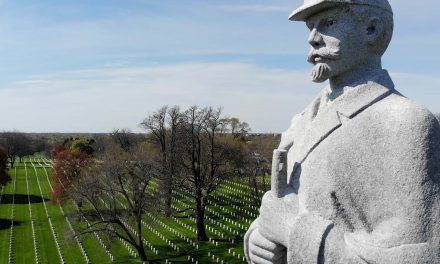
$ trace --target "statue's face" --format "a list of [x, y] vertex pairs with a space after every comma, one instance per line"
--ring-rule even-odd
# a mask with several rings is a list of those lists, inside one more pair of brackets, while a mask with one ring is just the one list
[[367, 31], [365, 25], [353, 16], [350, 12], [349, 7], [335, 7], [316, 14], [307, 19], [306, 23], [311, 32], [308, 41], [311, 46], [308, 61], [314, 65], [312, 72], [312, 80], [315, 82], [322, 82], [330, 78], [344, 74], [362, 63], [368, 55], [368, 51], [366, 47], [365, 38]]

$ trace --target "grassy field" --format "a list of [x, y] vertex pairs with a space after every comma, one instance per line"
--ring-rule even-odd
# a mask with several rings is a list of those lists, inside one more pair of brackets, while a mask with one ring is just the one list
[[[67, 203], [62, 206], [50, 204], [49, 195], [52, 189], [51, 177], [52, 169], [51, 161], [42, 157], [28, 157], [10, 171], [12, 182], [0, 191], [0, 264], [11, 263], [141, 263], [133, 255], [133, 249], [115, 239], [108, 248], [100, 241], [102, 237], [98, 233], [79, 239], [74, 238], [71, 228], [72, 222], [67, 216], [77, 210], [72, 204]], [[158, 213], [146, 213], [143, 222], [143, 235], [146, 241], [147, 256], [155, 263], [245, 263], [243, 251], [243, 237], [248, 227], [257, 214], [257, 208], [253, 206], [250, 197], [250, 188], [238, 182], [228, 181], [223, 184], [220, 189], [216, 191], [207, 211], [206, 221], [208, 235], [211, 241], [205, 242], [196, 242], [196, 226], [194, 217], [187, 208], [193, 207], [194, 201], [191, 195], [180, 190], [174, 190], [173, 205], [175, 212], [171, 218], [166, 218]], [[156, 182], [151, 186], [154, 190]]]

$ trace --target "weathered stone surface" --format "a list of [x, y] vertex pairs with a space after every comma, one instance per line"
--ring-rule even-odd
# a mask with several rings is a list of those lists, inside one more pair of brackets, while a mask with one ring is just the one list
[[249, 263], [425, 263], [440, 263], [440, 126], [438, 121], [428, 110], [406, 98], [397, 92], [388, 74], [381, 66], [381, 58], [391, 39], [393, 24], [391, 8], [386, 0], [305, 0], [304, 4], [291, 15], [291, 20], [304, 20], [311, 31], [309, 41], [312, 48], [308, 59], [313, 65], [312, 78], [316, 83], [329, 80], [329, 84], [304, 111], [293, 118], [290, 128], [282, 135], [280, 146], [274, 153], [272, 190], [265, 194], [260, 211], [260, 215], [251, 226], [245, 237], [245, 252]]

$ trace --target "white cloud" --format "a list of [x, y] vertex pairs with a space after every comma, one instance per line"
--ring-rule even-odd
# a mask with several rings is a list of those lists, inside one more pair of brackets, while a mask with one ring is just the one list
[[117, 127], [128, 127], [136, 131], [139, 123], [147, 114], [164, 105], [178, 105], [185, 107], [195, 104], [214, 106], [223, 106], [225, 114], [236, 116], [250, 123], [254, 131], [280, 131], [288, 126], [291, 116], [302, 109], [318, 89], [310, 89], [313, 85], [309, 82], [307, 73], [281, 69], [272, 69], [244, 63], [188, 63], [184, 64], [134, 68], [105, 68], [62, 72], [49, 76], [40, 76], [17, 82], [13, 87], [0, 89], [0, 98], [7, 98], [0, 107], [1, 111], [5, 113], [14, 109], [14, 115], [2, 118], [3, 127], [9, 129], [15, 128], [25, 131], [62, 131], [105, 132]]
[[[141, 61], [150, 63], [167, 61], [244, 59], [232, 55], [278, 55], [289, 52], [289, 63], [302, 68], [306, 65], [304, 57], [307, 50], [307, 31], [303, 23], [288, 23], [287, 14], [304, 1], [276, 1], [269, 3], [259, 0], [250, 5], [242, 0], [229, 5], [210, 4], [204, 5], [183, 3], [191, 12], [179, 12], [173, 16], [168, 13], [103, 16], [97, 16], [63, 21], [56, 18], [49, 19], [36, 10], [25, 12], [26, 8], [21, 8], [15, 12], [3, 12], [0, 18], [0, 31], [4, 37], [0, 40], [0, 56], [3, 62], [0, 69], [4, 71], [2, 84], [16, 78], [15, 73], [24, 74], [31, 72], [52, 72], [49, 76], [39, 74], [0, 88], [1, 129], [15, 128], [27, 131], [108, 131], [116, 127], [129, 127], [135, 130], [138, 123], [150, 112], [165, 104], [224, 106], [225, 113], [239, 117], [250, 123], [254, 131], [281, 131], [288, 126], [292, 115], [300, 111], [308, 104], [323, 85], [311, 84], [307, 70], [274, 69], [249, 63], [219, 63], [211, 62], [189, 63], [143, 67], [127, 67]], [[425, 105], [434, 112], [440, 112], [440, 79], [434, 72], [438, 55], [435, 51], [438, 44], [437, 23], [440, 0], [425, 0], [421, 2], [390, 0], [395, 12], [396, 22], [396, 34], [388, 56], [395, 69], [401, 72], [392, 73], [398, 90], [409, 97]], [[428, 70], [433, 74], [405, 74], [408, 58], [416, 62], [419, 71]], [[79, 67], [84, 65], [105, 65], [98, 68], [53, 73], [53, 69]], [[286, 62], [278, 57], [266, 56], [259, 62], [273, 65]], [[6, 1], [0, 0], [0, 6]]]
[[[0, 96], [3, 100], [0, 109], [1, 113], [11, 113], [2, 117], [1, 129], [11, 129], [16, 128], [23, 131], [98, 132], [106, 132], [119, 127], [127, 127], [139, 132], [138, 125], [148, 114], [164, 105], [179, 105], [184, 108], [194, 104], [205, 106], [223, 106], [225, 114], [238, 117], [249, 122], [254, 132], [280, 132], [287, 128], [293, 115], [301, 111], [313, 98], [325, 84], [316, 85], [310, 82], [308, 72], [303, 70], [273, 69], [246, 63], [187, 63], [185, 64], [162, 65], [147, 67], [103, 68], [61, 72], [48, 76], [37, 76], [17, 82], [11, 87], [0, 87]], [[410, 98], [425, 105], [433, 112], [440, 112], [438, 101], [440, 97], [440, 77], [431, 75], [409, 74], [402, 72], [390, 73], [399, 91]]]

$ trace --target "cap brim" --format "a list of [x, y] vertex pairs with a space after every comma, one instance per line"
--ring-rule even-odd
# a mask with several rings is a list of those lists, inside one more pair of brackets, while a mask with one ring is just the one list
[[303, 5], [291, 13], [289, 17], [289, 20], [294, 21], [304, 21], [311, 16], [319, 12], [324, 10], [335, 6], [345, 5], [348, 3], [340, 0], [331, 1], [327, 0], [322, 0], [319, 2], [313, 1], [312, 3], [306, 4]]

